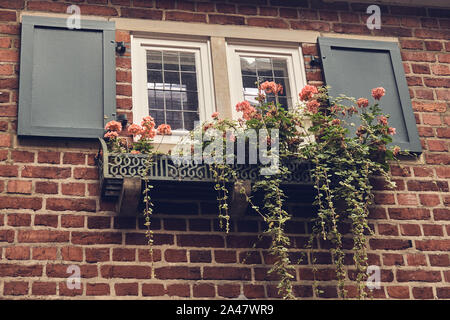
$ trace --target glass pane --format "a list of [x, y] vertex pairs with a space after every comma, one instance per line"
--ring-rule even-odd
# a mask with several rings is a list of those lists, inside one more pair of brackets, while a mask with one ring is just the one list
[[194, 129], [194, 125], [196, 121], [199, 121], [199, 114], [195, 112], [184, 112], [184, 127], [186, 130], [190, 130]]
[[172, 129], [172, 130], [183, 129], [182, 117], [182, 113], [177, 111], [166, 111], [166, 123], [170, 125]]
[[164, 89], [167, 90], [180, 90], [180, 83], [179, 72], [175, 72], [165, 71], [164, 74], [164, 82], [165, 84]]
[[[176, 110], [181, 110], [182, 108], [182, 103], [181, 99], [182, 99], [183, 92], [173, 91], [171, 91], [171, 105], [167, 105], [167, 109]], [[167, 94], [166, 96], [166, 102], [167, 100]]]
[[147, 73], [147, 78], [148, 84], [147, 88], [150, 89], [162, 89], [162, 85], [163, 81], [162, 79], [162, 75], [161, 71], [156, 71], [148, 70]]
[[273, 76], [272, 71], [272, 66], [271, 59], [269, 58], [256, 58], [256, 66], [257, 72], [259, 76], [267, 76], [271, 77]]
[[180, 55], [180, 61], [181, 71], [196, 71], [195, 62], [195, 54], [193, 53], [189, 53], [181, 52]]
[[197, 91], [197, 83], [196, 74], [194, 73], [188, 73], [182, 72], [181, 75], [182, 90], [193, 91]]
[[249, 75], [256, 76], [256, 63], [255, 58], [243, 57], [240, 58], [241, 65], [242, 75]]
[[284, 59], [278, 59], [274, 58], [272, 61], [273, 63], [274, 73], [275, 77], [288, 77], [287, 65], [287, 61]]
[[153, 69], [162, 70], [162, 51], [148, 50], [147, 53], [147, 69]]
[[173, 70], [178, 71], [179, 69], [179, 53], [177, 52], [167, 51], [163, 51], [163, 56], [164, 70]]
[[186, 110], [197, 111], [198, 109], [198, 96], [197, 92], [186, 92], [184, 97], [186, 97], [186, 100], [183, 100], [183, 109]]
[[257, 77], [249, 76], [242, 76], [244, 91], [245, 89], [246, 88], [257, 88]]
[[166, 122], [165, 119], [164, 115], [164, 111], [159, 110], [155, 110], [149, 109], [149, 113], [154, 119], [157, 126]]
[[148, 90], [148, 102], [149, 108], [158, 109], [164, 109], [164, 91], [160, 90]]

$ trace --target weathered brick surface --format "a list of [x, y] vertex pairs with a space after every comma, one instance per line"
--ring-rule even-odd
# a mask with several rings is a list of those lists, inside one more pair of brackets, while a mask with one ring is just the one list
[[[279, 298], [274, 277], [266, 274], [273, 261], [267, 250], [269, 244], [267, 237], [258, 241], [256, 233], [262, 229], [261, 221], [256, 217], [232, 219], [232, 232], [227, 235], [217, 228], [216, 208], [193, 199], [183, 205], [169, 204], [153, 215], [154, 247], [152, 257], [148, 249], [142, 219], [118, 217], [113, 204], [100, 200], [98, 174], [95, 164], [96, 143], [79, 144], [71, 141], [48, 143], [43, 137], [37, 145], [17, 142], [17, 119], [20, 30], [20, 10], [63, 14], [70, 3], [80, 5], [82, 15], [175, 21], [270, 28], [278, 30], [311, 30], [351, 35], [398, 37], [413, 108], [424, 152], [419, 158], [402, 161], [391, 170], [397, 184], [396, 190], [388, 190], [375, 178], [376, 204], [371, 210], [370, 221], [375, 233], [368, 238], [370, 263], [380, 265], [382, 272], [382, 287], [374, 292], [374, 299], [450, 299], [450, 198], [449, 189], [450, 167], [450, 93], [450, 23], [442, 10], [422, 7], [382, 6], [382, 29], [370, 31], [365, 26], [367, 4], [305, 0], [297, 1], [168, 1], [119, 0], [103, 1], [6, 1], [0, 0], [0, 292], [0, 298], [53, 298], [76, 299], [81, 297], [134, 298], [235, 298], [244, 296], [250, 299]], [[319, 269], [316, 276], [323, 293], [319, 298], [313, 290], [311, 256], [307, 256], [294, 270], [294, 295], [300, 299], [333, 298], [337, 296], [329, 252], [325, 243], [316, 244], [314, 256]], [[130, 32], [117, 29], [116, 40], [125, 42], [128, 51], [123, 55], [116, 55], [117, 110], [132, 120], [132, 78], [130, 52]], [[308, 218], [294, 218], [287, 228], [292, 240], [290, 258], [298, 260], [308, 239]], [[302, 43], [307, 82], [314, 85], [323, 85], [322, 70], [308, 63], [319, 55], [316, 43]], [[69, 289], [65, 280], [69, 275], [66, 271], [69, 264], [80, 265], [82, 281], [80, 289]], [[349, 296], [355, 296], [355, 286], [348, 284]], [[352, 264], [349, 254], [345, 264]], [[351, 271], [348, 278], [355, 278]]]

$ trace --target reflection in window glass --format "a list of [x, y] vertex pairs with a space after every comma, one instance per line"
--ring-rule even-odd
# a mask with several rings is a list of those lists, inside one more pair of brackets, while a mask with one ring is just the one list
[[170, 124], [173, 130], [192, 130], [194, 126], [194, 122], [199, 120], [197, 78], [194, 53], [174, 51], [158, 50], [147, 50], [147, 84], [149, 112], [155, 119], [157, 125], [164, 123]]
[[[283, 93], [279, 97], [279, 102], [284, 106], [290, 107], [291, 97], [287, 66], [287, 60], [282, 58], [262, 57], [255, 57], [241, 56], [240, 60], [242, 76], [244, 99], [253, 104], [259, 103], [255, 99], [258, 94], [258, 85], [266, 81], [273, 81], [283, 86]], [[268, 101], [275, 101], [274, 95], [270, 94], [266, 96]]]

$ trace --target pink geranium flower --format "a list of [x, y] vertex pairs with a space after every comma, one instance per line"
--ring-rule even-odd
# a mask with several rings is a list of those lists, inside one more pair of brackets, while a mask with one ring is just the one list
[[158, 135], [170, 135], [172, 134], [171, 127], [169, 124], [160, 124], [162, 125], [158, 126], [157, 131]]
[[312, 100], [307, 103], [307, 108], [308, 112], [313, 113], [311, 114], [316, 114], [318, 112], [320, 105], [320, 103], [316, 100]]
[[318, 92], [317, 88], [315, 86], [307, 85], [306, 85], [301, 91], [299, 95], [301, 101], [306, 101], [312, 98], [314, 94], [317, 94]]
[[368, 106], [369, 104], [369, 103], [368, 99], [363, 98], [359, 98], [357, 101], [357, 104], [359, 108], [363, 108]]
[[105, 129], [111, 131], [115, 131], [120, 132], [122, 129], [122, 124], [120, 122], [113, 120], [111, 121], [110, 121], [106, 124]]
[[380, 100], [385, 94], [385, 89], [382, 87], [379, 87], [372, 89], [372, 97], [377, 100]]

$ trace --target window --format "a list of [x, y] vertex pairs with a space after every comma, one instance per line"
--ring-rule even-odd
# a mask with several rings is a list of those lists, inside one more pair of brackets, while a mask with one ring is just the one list
[[[253, 46], [228, 43], [228, 61], [230, 78], [231, 100], [233, 105], [243, 100], [247, 100], [251, 103], [257, 104], [256, 99], [258, 92], [258, 85], [265, 81], [273, 81], [283, 85], [283, 93], [279, 98], [279, 102], [283, 105], [289, 108], [295, 107], [297, 100], [297, 94], [306, 83], [305, 78], [302, 55], [299, 47], [269, 47], [256, 44]], [[238, 115], [233, 107], [233, 116], [235, 119]], [[274, 96], [268, 95], [268, 100], [274, 100]]]
[[155, 120], [157, 124], [167, 123], [171, 125], [174, 136], [181, 135], [194, 128], [195, 121], [203, 121], [215, 111], [212, 84], [212, 79], [210, 57], [208, 41], [179, 41], [163, 39], [147, 39], [134, 37], [132, 41], [133, 103], [133, 118], [135, 122], [150, 114]]

